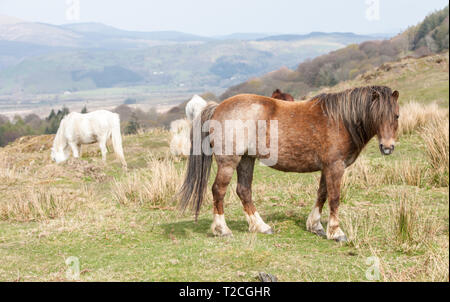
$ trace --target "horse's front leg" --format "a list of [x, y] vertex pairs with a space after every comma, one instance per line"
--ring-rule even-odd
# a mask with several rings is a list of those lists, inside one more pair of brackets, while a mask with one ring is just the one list
[[102, 158], [103, 161], [106, 161], [107, 148], [106, 145], [106, 139], [101, 139], [99, 142], [99, 146], [101, 150]]
[[78, 144], [74, 142], [69, 142], [69, 146], [71, 147], [74, 159], [75, 158], [79, 158], [79, 153]]
[[345, 235], [339, 226], [339, 221], [338, 212], [340, 197], [340, 188], [342, 177], [344, 173], [345, 167], [344, 163], [342, 161], [338, 161], [326, 167], [324, 170], [326, 181], [326, 185], [327, 191], [330, 210], [329, 223], [328, 221], [326, 236], [327, 234], [327, 239], [332, 239], [339, 242], [344, 242], [348, 240]]
[[322, 171], [318, 192], [317, 195], [317, 199], [313, 209], [308, 217], [306, 225], [307, 226], [307, 230], [322, 237], [326, 237], [326, 234], [322, 225], [320, 221], [322, 210], [325, 202], [327, 198], [327, 194], [326, 181], [325, 175]]

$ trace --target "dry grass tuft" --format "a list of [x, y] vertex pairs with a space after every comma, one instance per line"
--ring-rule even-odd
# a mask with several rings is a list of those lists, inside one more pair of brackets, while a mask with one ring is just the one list
[[430, 182], [430, 172], [429, 168], [416, 162], [407, 159], [400, 161], [396, 161], [392, 164], [388, 165], [384, 167], [379, 179], [378, 184], [398, 185], [404, 185], [415, 186], [420, 187]]
[[79, 200], [79, 196], [70, 196], [72, 193], [63, 192], [53, 189], [44, 188], [36, 188], [28, 189], [23, 192], [19, 192], [8, 199], [4, 198], [0, 201], [0, 220], [5, 220], [21, 222], [40, 221], [61, 217], [75, 208]]
[[433, 171], [433, 178], [437, 185], [444, 186], [449, 186], [449, 119], [448, 118], [443, 118], [435, 119], [425, 126], [420, 133], [425, 143], [426, 149], [426, 153], [428, 157], [428, 161]]
[[131, 173], [124, 179], [120, 180], [114, 180], [112, 184], [112, 189], [113, 199], [117, 202], [124, 205], [137, 204], [143, 206], [157, 207], [160, 206], [171, 206], [175, 205], [176, 201], [174, 197], [183, 180], [182, 172], [178, 171], [175, 166], [173, 161], [168, 158], [161, 159], [150, 157], [148, 161], [148, 168], [135, 171]]
[[16, 167], [10, 163], [4, 155], [3, 153], [0, 153], [0, 182], [4, 184], [9, 184], [15, 182], [21, 178], [20, 173], [21, 172], [17, 171]]
[[398, 134], [399, 136], [412, 133], [419, 130], [425, 126], [429, 123], [442, 118], [448, 117], [448, 110], [443, 109], [438, 107], [437, 103], [432, 103], [427, 105], [414, 102], [410, 102], [410, 103], [400, 106], [400, 114]]
[[52, 146], [55, 135], [50, 135], [25, 136], [19, 138], [4, 148], [10, 151], [25, 153], [38, 152], [49, 150]]

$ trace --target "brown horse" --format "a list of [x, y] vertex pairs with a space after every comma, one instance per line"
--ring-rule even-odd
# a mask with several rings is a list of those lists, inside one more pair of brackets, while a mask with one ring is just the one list
[[[339, 226], [338, 212], [341, 181], [345, 168], [352, 164], [372, 137], [377, 136], [381, 153], [387, 156], [393, 152], [399, 117], [398, 92], [383, 86], [371, 86], [351, 89], [339, 93], [323, 94], [313, 97], [310, 101], [290, 103], [255, 95], [238, 95], [230, 98], [219, 104], [209, 104], [196, 121], [201, 128], [193, 126], [191, 134], [191, 150], [186, 177], [180, 192], [181, 198], [181, 208], [185, 209], [190, 203], [198, 216], [208, 182], [213, 153], [217, 163], [217, 173], [212, 189], [214, 204], [214, 220], [212, 226], [213, 234], [223, 236], [232, 234], [225, 221], [223, 203], [227, 187], [235, 170], [237, 170], [237, 193], [243, 204], [250, 231], [271, 234], [273, 230], [260, 217], [252, 201], [251, 188], [255, 158], [265, 161], [270, 155], [260, 146], [270, 141], [271, 153], [277, 153], [276, 161], [269, 164], [272, 168], [282, 171], [299, 173], [321, 171], [321, 176], [316, 203], [306, 222], [307, 231], [338, 241], [346, 241], [346, 237]], [[323, 206], [328, 198], [330, 213], [326, 233], [321, 225], [320, 218]], [[250, 126], [256, 121], [268, 122], [276, 131], [263, 133]], [[206, 145], [213, 148], [209, 151], [193, 152], [196, 135], [201, 137], [204, 150]], [[237, 139], [238, 131], [242, 131], [249, 142], [242, 143]], [[222, 144], [230, 143], [237, 148], [225, 153]], [[227, 124], [236, 127], [222, 131]], [[260, 139], [256, 143], [254, 139], [256, 135]]]
[[291, 94], [281, 92], [279, 89], [274, 90], [271, 97], [276, 99], [288, 101], [293, 102], [295, 101]]

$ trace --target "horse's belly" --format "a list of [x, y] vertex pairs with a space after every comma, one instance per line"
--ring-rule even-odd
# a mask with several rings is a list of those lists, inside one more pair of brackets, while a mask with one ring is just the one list
[[321, 170], [321, 166], [320, 163], [319, 163], [314, 160], [311, 161], [307, 160], [300, 160], [292, 158], [290, 159], [285, 159], [281, 158], [283, 159], [278, 159], [278, 160], [275, 165], [271, 166], [270, 167], [274, 169], [286, 172], [293, 172], [302, 173], [313, 172]]
[[81, 139], [81, 143], [84, 144], [89, 144], [96, 143], [97, 141], [96, 137], [93, 135], [89, 137], [85, 137]]
[[278, 148], [271, 150], [270, 158], [276, 163], [270, 167], [279, 170], [289, 172], [296, 172], [300, 173], [309, 172], [314, 172], [322, 169], [322, 162], [319, 155], [320, 151], [316, 145], [308, 143], [299, 143], [306, 140], [297, 136], [293, 136], [289, 139], [280, 139], [277, 145]]

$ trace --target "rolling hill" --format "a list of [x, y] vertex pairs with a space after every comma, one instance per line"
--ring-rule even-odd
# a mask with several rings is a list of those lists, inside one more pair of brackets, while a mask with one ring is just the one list
[[302, 36], [298, 36], [294, 39], [266, 38], [268, 34], [239, 33], [213, 38], [171, 31], [155, 32], [139, 32], [122, 30], [99, 23], [80, 23], [57, 26], [48, 24], [27, 22], [0, 17], [0, 94], [24, 94], [61, 93], [67, 90], [76, 91], [89, 89], [143, 85], [171, 89], [182, 86], [193, 89], [209, 90], [221, 92], [227, 87], [284, 66], [293, 67], [299, 62], [373, 37], [346, 33], [314, 33]]
[[449, 49], [449, 10], [448, 6], [443, 9], [429, 15], [419, 24], [388, 40], [366, 41], [359, 44], [353, 44], [343, 48], [301, 63], [293, 70], [286, 68], [276, 70], [257, 78], [253, 78], [228, 89], [221, 97], [221, 100], [239, 93], [252, 93], [264, 95], [270, 95], [275, 88], [279, 88], [299, 98], [320, 87], [332, 86], [340, 82], [352, 79], [387, 62], [394, 61], [407, 56], [413, 56], [418, 57], [442, 52]]

